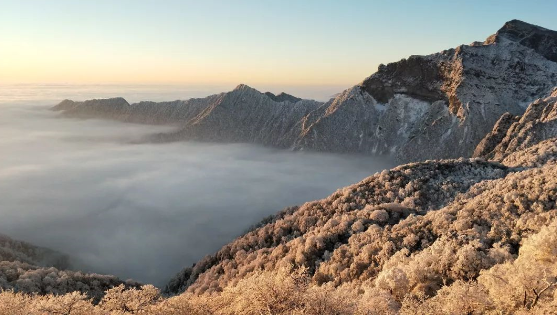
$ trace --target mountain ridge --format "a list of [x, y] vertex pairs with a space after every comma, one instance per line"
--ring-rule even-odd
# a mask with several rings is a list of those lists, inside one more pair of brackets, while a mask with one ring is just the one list
[[506, 112], [499, 120], [494, 128], [479, 144], [474, 153], [474, 157], [481, 157], [500, 161], [520, 150], [534, 146], [543, 141], [557, 136], [557, 86], [546, 96], [538, 99], [531, 103], [523, 115], [514, 116]]
[[476, 147], [504, 113], [519, 115], [523, 113], [527, 104], [547, 93], [557, 84], [557, 32], [513, 19], [483, 42], [464, 45], [426, 56], [414, 56], [386, 65], [380, 65], [377, 72], [325, 103], [301, 99], [285, 93], [278, 94], [262, 93], [244, 84], [240, 84], [232, 91], [203, 98], [161, 103], [142, 102], [128, 106], [120, 99], [88, 101], [80, 103], [64, 101], [53, 108], [68, 116], [87, 118], [106, 118], [132, 122], [164, 124], [171, 123], [181, 126], [181, 131], [153, 136], [152, 141], [169, 141], [186, 140], [257, 143], [281, 148], [376, 155], [391, 155], [400, 162], [445, 158], [471, 157]]

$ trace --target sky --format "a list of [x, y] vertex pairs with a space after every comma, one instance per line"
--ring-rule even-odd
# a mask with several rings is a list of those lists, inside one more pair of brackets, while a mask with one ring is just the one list
[[234, 86], [242, 82], [254, 87], [305, 86], [350, 87], [376, 71], [379, 64], [393, 62], [414, 54], [428, 54], [486, 38], [509, 20], [518, 19], [557, 30], [557, 21], [553, 16], [557, 9], [557, 1], [516, 1], [512, 0], [474, 1], [368, 1], [290, 0], [275, 1], [259, 0], [232, 1], [90, 0], [0, 0], [0, 84], [26, 83], [105, 84], [165, 84]]

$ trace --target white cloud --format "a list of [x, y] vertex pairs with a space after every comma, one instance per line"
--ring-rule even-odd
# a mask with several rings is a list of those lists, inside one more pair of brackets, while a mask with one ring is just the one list
[[13, 237], [66, 252], [77, 261], [76, 267], [160, 285], [182, 268], [215, 251], [265, 216], [275, 213], [285, 207], [327, 196], [338, 188], [357, 181], [388, 166], [384, 162], [378, 163], [369, 158], [323, 154], [295, 153], [241, 144], [172, 143], [168, 144], [130, 144], [147, 134], [169, 130], [168, 127], [137, 125], [105, 121], [60, 119], [44, 108], [3, 106], [0, 118], [0, 198], [0, 231]]

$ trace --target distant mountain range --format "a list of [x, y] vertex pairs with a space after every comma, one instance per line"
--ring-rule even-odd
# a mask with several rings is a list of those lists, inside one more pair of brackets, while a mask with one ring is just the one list
[[65, 100], [52, 109], [63, 112], [64, 117], [103, 118], [130, 122], [154, 124], [178, 124], [182, 129], [175, 133], [157, 135], [151, 141], [169, 141], [188, 140], [256, 143], [274, 147], [332, 152], [391, 155], [401, 162], [472, 156], [477, 145], [505, 112], [520, 116], [530, 102], [549, 93], [557, 83], [557, 32], [515, 20], [508, 22], [497, 32], [482, 42], [477, 42], [425, 56], [414, 56], [386, 65], [380, 65], [378, 71], [357, 85], [344, 91], [325, 103], [301, 99], [288, 94], [262, 93], [243, 84], [231, 91], [203, 98], [161, 103], [143, 102], [131, 105], [122, 98], [95, 100], [80, 102]]

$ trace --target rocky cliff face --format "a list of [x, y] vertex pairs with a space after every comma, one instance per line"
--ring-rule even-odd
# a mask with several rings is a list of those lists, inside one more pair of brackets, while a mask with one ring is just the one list
[[[507, 111], [515, 115], [522, 113], [529, 102], [548, 92], [557, 80], [557, 65], [554, 61], [556, 32], [515, 20], [506, 23], [504, 27], [484, 42], [461, 46], [428, 56], [415, 56], [387, 65], [381, 65], [377, 72], [358, 85], [326, 104], [322, 115], [306, 128], [297, 143], [301, 147], [307, 147], [318, 150], [388, 154], [395, 154], [399, 161], [404, 161], [471, 156], [477, 144], [492, 128], [500, 116]], [[349, 127], [342, 125], [348, 121], [352, 123]]]
[[[380, 66], [377, 72], [359, 84], [343, 92], [325, 104], [300, 99], [287, 94], [261, 93], [244, 85], [238, 86], [235, 90], [201, 99], [160, 103], [143, 102], [131, 105], [122, 99], [88, 101], [81, 103], [65, 101], [55, 107], [66, 115], [81, 117], [100, 117], [140, 123], [178, 123], [183, 126], [182, 131], [169, 135], [160, 135], [155, 139], [163, 141], [189, 139], [209, 141], [251, 142], [280, 147], [346, 153], [383, 154], [393, 155], [399, 162], [472, 156], [475, 148], [503, 114], [519, 115], [523, 113], [528, 103], [548, 93], [557, 83], [557, 32], [514, 20], [507, 23], [496, 33], [483, 42], [477, 42], [426, 56], [413, 56], [394, 63]], [[500, 121], [499, 128], [506, 122]]]
[[516, 152], [536, 145], [545, 140], [557, 137], [557, 87], [547, 97], [541, 98], [531, 103], [523, 115], [519, 116], [513, 116], [507, 113], [501, 117], [493, 130], [483, 139], [474, 152], [474, 156], [487, 158], [501, 161]]
[[517, 42], [522, 45], [532, 49], [549, 60], [557, 62], [557, 32], [533, 25], [517, 20], [513, 20], [508, 22], [495, 34], [489, 37], [485, 42], [485, 44], [490, 44], [507, 41]]

